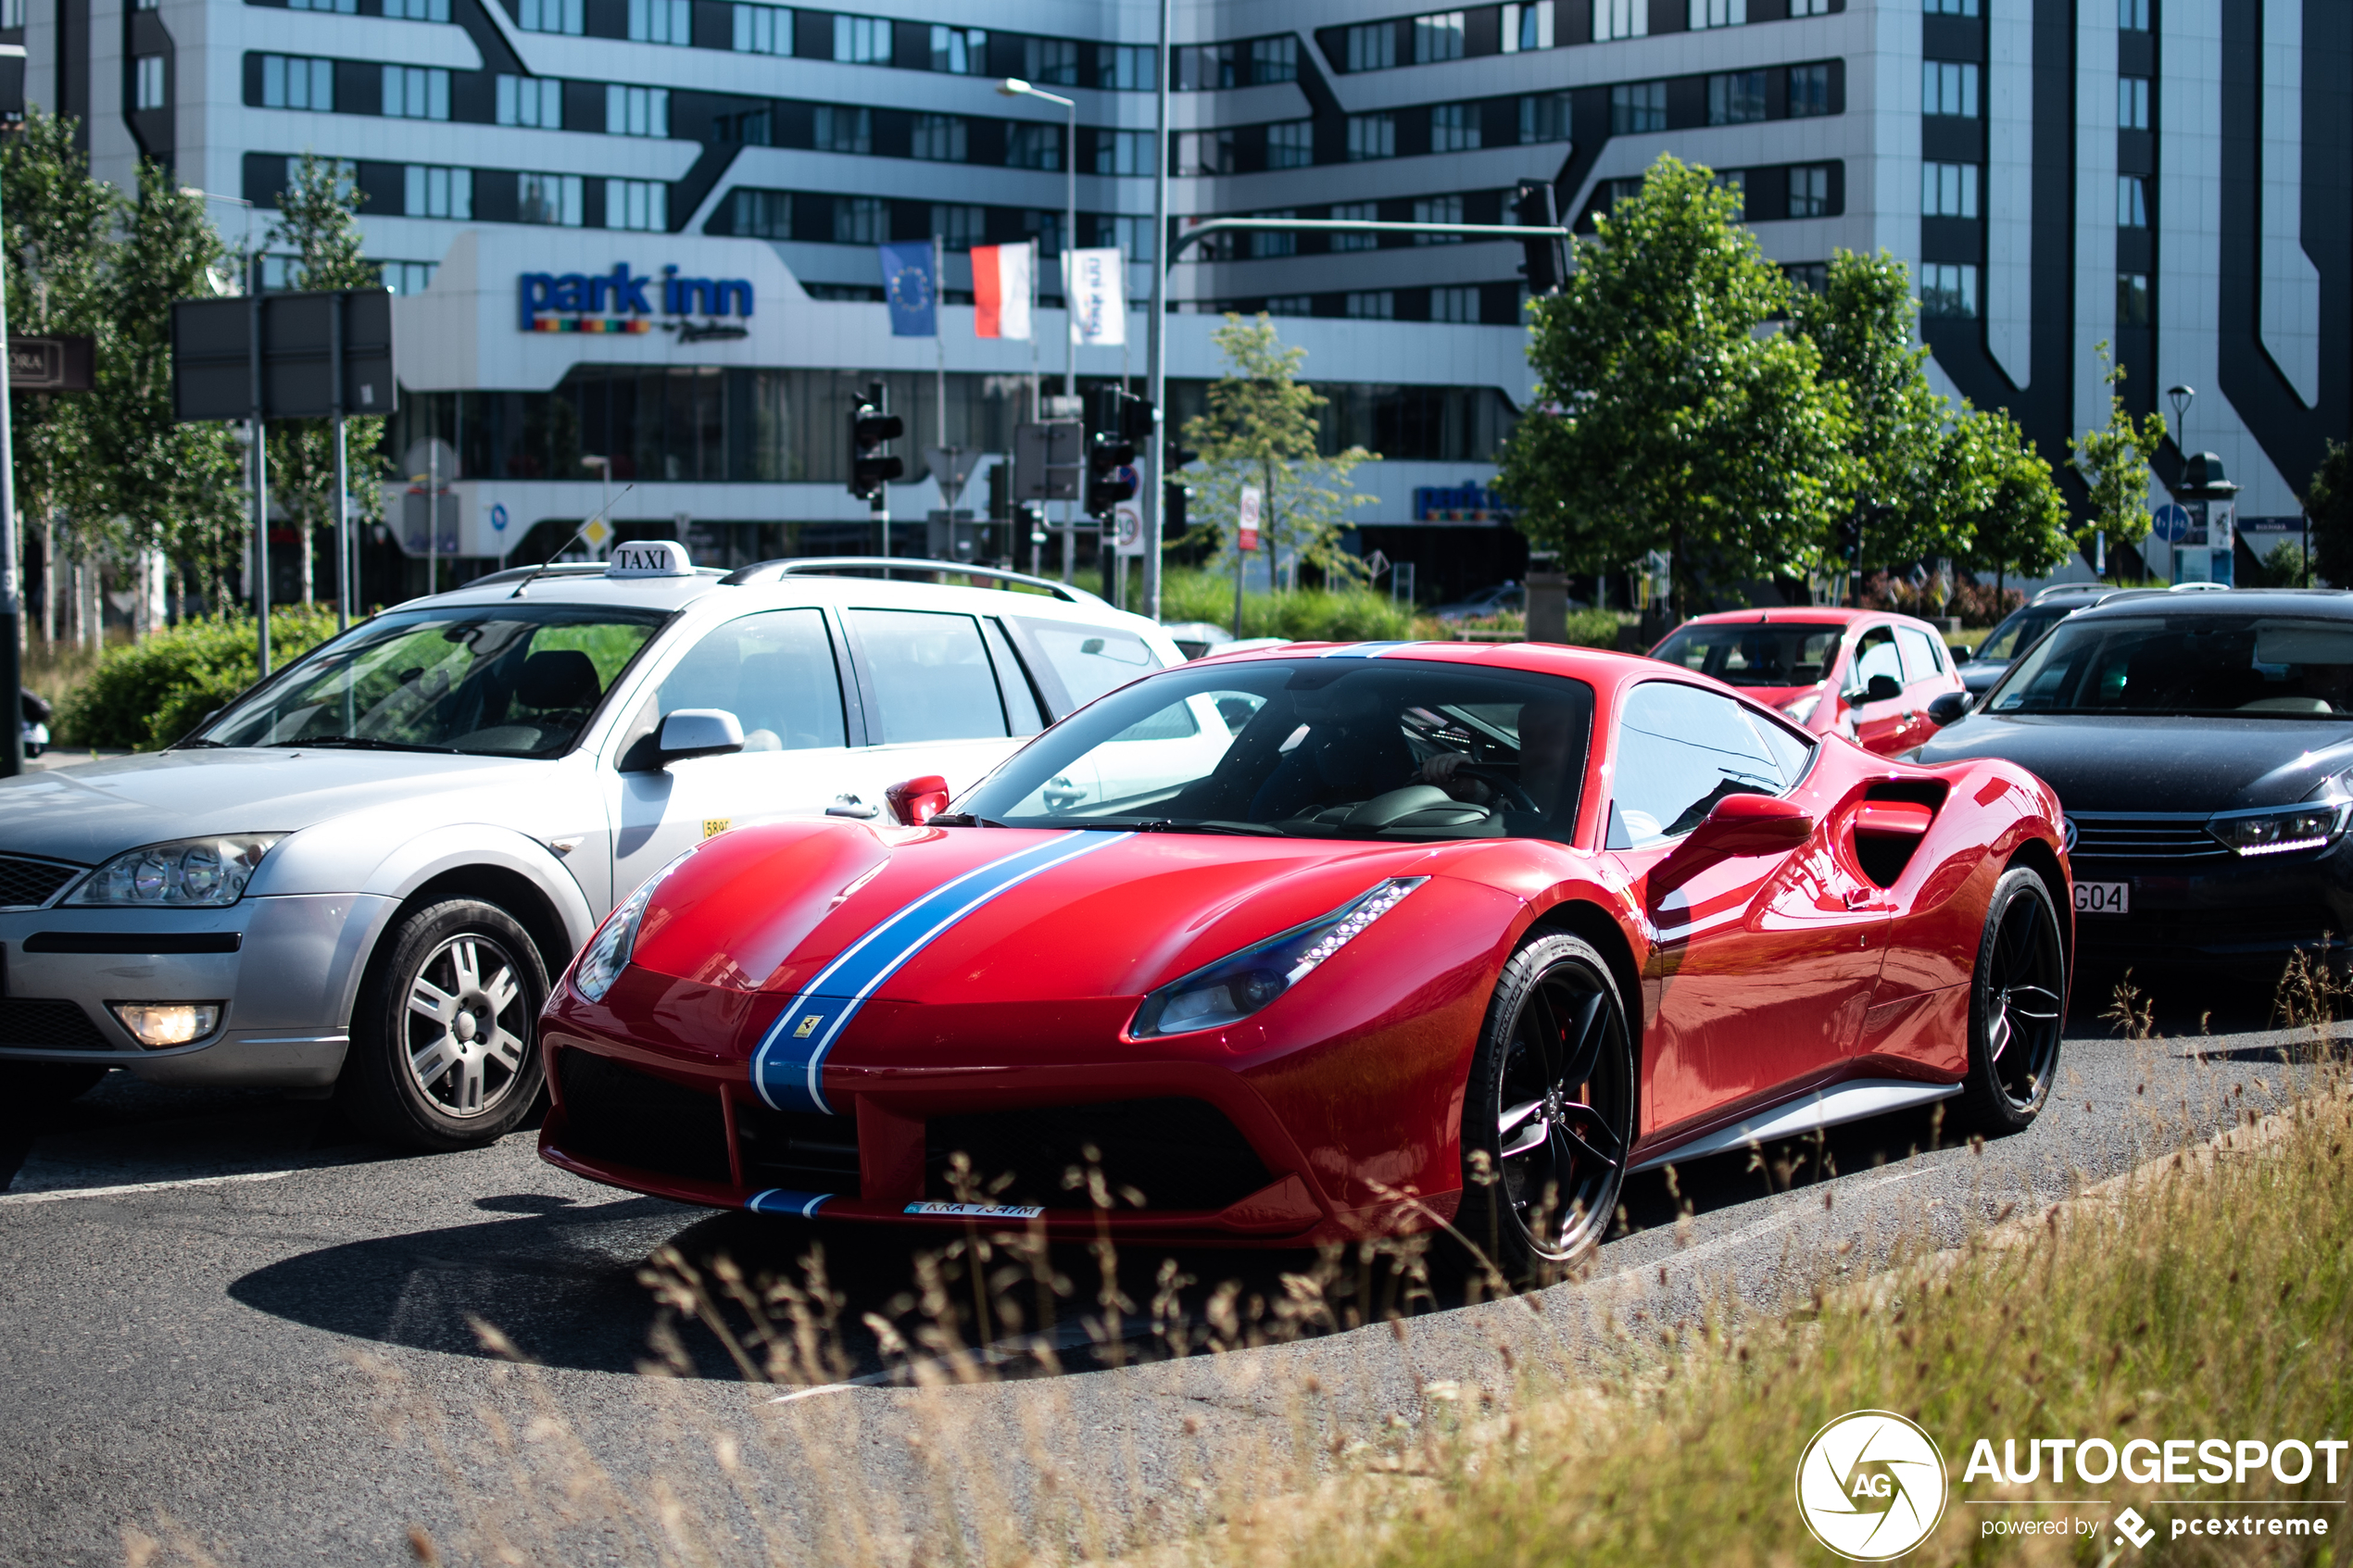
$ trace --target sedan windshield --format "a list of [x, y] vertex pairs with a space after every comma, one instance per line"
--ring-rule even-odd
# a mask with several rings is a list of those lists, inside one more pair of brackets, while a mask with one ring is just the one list
[[2033, 648], [1990, 694], [1986, 709], [1994, 712], [2219, 715], [2289, 720], [2353, 714], [2353, 621], [2208, 614], [2068, 620]]
[[1781, 688], [1813, 684], [1824, 679], [1836, 655], [1843, 626], [1790, 622], [1716, 623], [1690, 624], [1677, 631], [1655, 652], [1654, 657], [1740, 687]]
[[1139, 681], [1108, 696], [1042, 734], [958, 804], [963, 820], [1019, 827], [1096, 827], [1331, 838], [1438, 839], [1519, 836], [1568, 840], [1573, 829], [1588, 749], [1593, 696], [1588, 684], [1556, 677], [1402, 659], [1341, 658], [1192, 664]]
[[392, 612], [367, 622], [288, 668], [204, 728], [191, 744], [231, 746], [327, 746], [529, 757], [550, 757], [569, 747], [615, 679], [666, 619], [663, 611], [551, 604], [502, 604]]

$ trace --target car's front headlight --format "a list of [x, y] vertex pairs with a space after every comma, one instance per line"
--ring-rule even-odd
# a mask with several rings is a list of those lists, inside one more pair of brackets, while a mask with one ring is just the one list
[[1240, 950], [1150, 993], [1139, 1008], [1130, 1034], [1139, 1038], [1214, 1029], [1235, 1022], [1263, 1009], [1299, 982], [1428, 878], [1389, 878], [1329, 914]]
[[1818, 709], [1823, 694], [1818, 689], [1802, 696], [1782, 706], [1780, 709], [1793, 721], [1801, 725], [1808, 722]]
[[579, 956], [570, 979], [574, 989], [592, 1002], [601, 1002], [631, 958], [640, 924], [655, 889], [693, 852], [690, 848], [648, 878], [606, 920]]
[[63, 902], [76, 906], [216, 908], [236, 903], [269, 849], [287, 835], [283, 833], [214, 835], [168, 842], [128, 851], [102, 864]]
[[2334, 842], [2343, 832], [2352, 802], [2322, 801], [2282, 809], [2219, 815], [2208, 820], [2207, 831], [2239, 856], [2249, 857], [2318, 848]]

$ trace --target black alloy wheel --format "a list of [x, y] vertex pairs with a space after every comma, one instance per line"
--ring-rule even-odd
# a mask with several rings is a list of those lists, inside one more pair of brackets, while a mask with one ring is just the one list
[[1513, 1283], [1533, 1282], [1598, 1243], [1616, 1211], [1633, 1138], [1635, 1092], [1632, 1042], [1617, 987], [1602, 955], [1580, 937], [1554, 933], [1532, 938], [1506, 964], [1489, 1010], [1472, 1064], [1464, 1110], [1465, 1196], [1455, 1228]]
[[1990, 897], [1972, 987], [1969, 1070], [1957, 1109], [1968, 1124], [1995, 1135], [2021, 1130], [2032, 1122], [2050, 1094], [2060, 1051], [2068, 984], [2065, 937], [2048, 887], [2036, 872], [2019, 866], [2002, 876]]

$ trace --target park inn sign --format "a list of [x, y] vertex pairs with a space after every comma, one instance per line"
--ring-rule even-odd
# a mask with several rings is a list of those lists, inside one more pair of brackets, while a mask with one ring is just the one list
[[655, 315], [680, 318], [698, 314], [712, 318], [733, 315], [747, 320], [754, 313], [754, 289], [749, 280], [682, 277], [676, 265], [664, 266], [660, 278], [634, 273], [625, 261], [600, 274], [525, 272], [518, 279], [519, 330], [531, 332], [644, 333], [651, 330]]

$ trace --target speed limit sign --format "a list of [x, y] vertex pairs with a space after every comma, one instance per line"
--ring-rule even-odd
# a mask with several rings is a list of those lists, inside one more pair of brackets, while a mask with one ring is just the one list
[[1133, 500], [1118, 502], [1114, 508], [1114, 519], [1115, 551], [1120, 556], [1139, 557], [1144, 554], [1142, 520], [1140, 507]]

